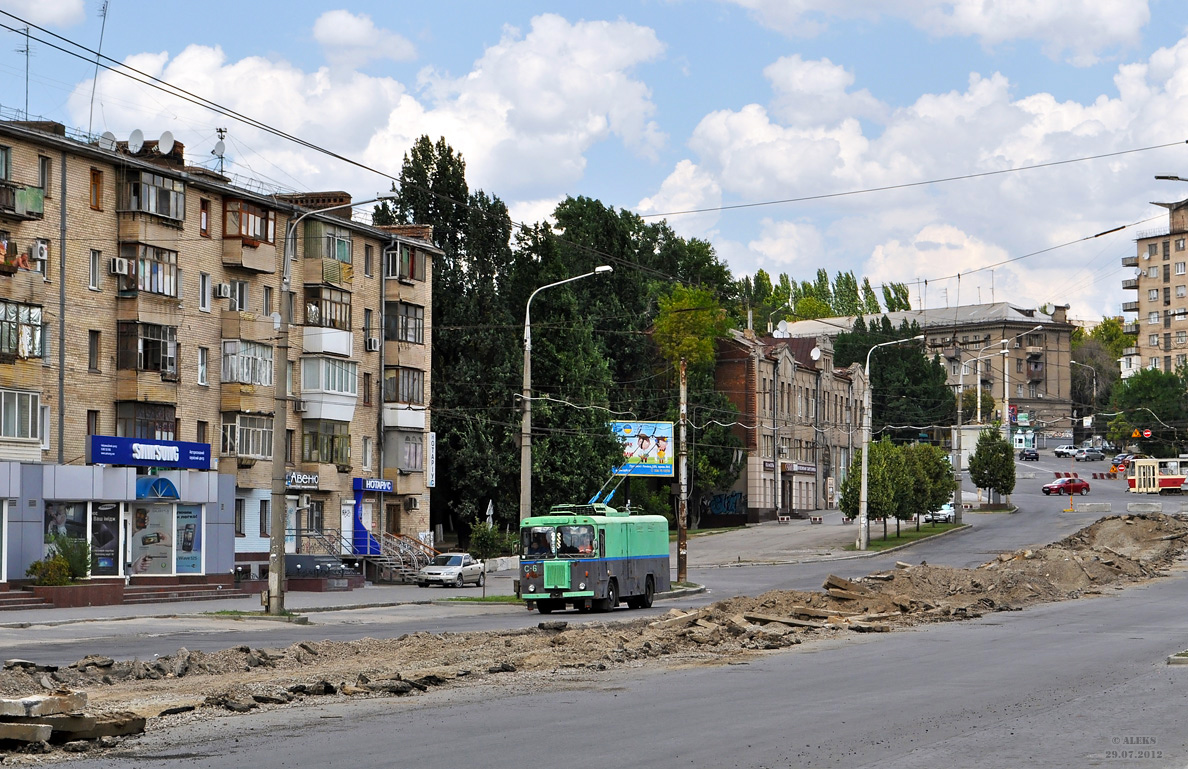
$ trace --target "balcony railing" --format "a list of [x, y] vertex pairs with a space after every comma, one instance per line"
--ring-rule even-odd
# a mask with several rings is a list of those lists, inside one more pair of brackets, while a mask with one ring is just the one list
[[1131, 278], [1129, 279], [1123, 279], [1122, 286], [1123, 290], [1132, 289], [1138, 290], [1138, 278]]
[[1123, 324], [1123, 333], [1129, 335], [1137, 335], [1139, 332], [1139, 324], [1135, 322]]
[[1139, 261], [1137, 256], [1126, 256], [1121, 259], [1123, 267], [1138, 267]]
[[1123, 302], [1121, 307], [1123, 312], [1139, 312], [1139, 301], [1126, 301], [1128, 302]]

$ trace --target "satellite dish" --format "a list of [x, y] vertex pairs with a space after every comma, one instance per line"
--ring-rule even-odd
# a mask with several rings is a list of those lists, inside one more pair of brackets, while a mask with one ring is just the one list
[[131, 133], [128, 143], [128, 151], [132, 154], [137, 154], [142, 150], [144, 140], [142, 131], [139, 129], [134, 129]]
[[212, 149], [212, 154], [220, 158], [224, 156], [225, 152], [225, 144], [221, 139], [215, 143], [213, 151]]
[[163, 132], [159, 140], [157, 148], [159, 153], [162, 155], [168, 155], [174, 147], [174, 138], [171, 132], [167, 130], [168, 131]]
[[113, 151], [116, 147], [116, 137], [111, 131], [105, 131], [101, 136], [98, 143], [100, 148], [107, 151]]
[[810, 358], [814, 361], [818, 361], [821, 357], [821, 352], [820, 348], [815, 346], [810, 352]]

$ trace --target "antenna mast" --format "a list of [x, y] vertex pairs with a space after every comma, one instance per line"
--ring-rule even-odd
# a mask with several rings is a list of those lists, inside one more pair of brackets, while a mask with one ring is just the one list
[[23, 48], [16, 49], [16, 53], [23, 53], [26, 60], [25, 95], [25, 108], [24, 112], [26, 121], [29, 119], [29, 91], [30, 53], [29, 28], [27, 25], [23, 30], [25, 37], [25, 44]]
[[88, 130], [89, 135], [93, 127], [93, 115], [94, 101], [99, 71], [101, 53], [105, 30], [106, 20], [109, 2], [105, 0], [104, 1], [98, 15], [102, 18], [101, 30], [98, 49], [96, 53], [95, 75], [93, 79]]

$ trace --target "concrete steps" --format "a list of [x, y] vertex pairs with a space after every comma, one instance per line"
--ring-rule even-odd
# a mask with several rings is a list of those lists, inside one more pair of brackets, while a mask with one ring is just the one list
[[35, 596], [31, 593], [23, 590], [13, 590], [0, 593], [0, 611], [45, 608], [52, 608], [52, 604], [44, 599]]
[[216, 585], [160, 585], [156, 586], [130, 586], [125, 589], [123, 605], [139, 604], [247, 598], [253, 594], [235, 588]]

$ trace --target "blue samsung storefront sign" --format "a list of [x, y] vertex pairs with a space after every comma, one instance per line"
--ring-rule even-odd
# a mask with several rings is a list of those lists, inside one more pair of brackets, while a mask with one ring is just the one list
[[211, 446], [204, 443], [168, 441], [95, 435], [89, 437], [86, 461], [90, 464], [100, 464], [206, 470], [211, 469]]
[[394, 493], [394, 483], [390, 480], [371, 478], [355, 478], [353, 482], [353, 490], [357, 492], [371, 492]]

